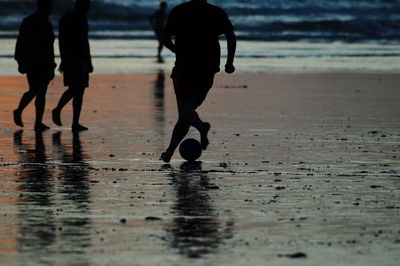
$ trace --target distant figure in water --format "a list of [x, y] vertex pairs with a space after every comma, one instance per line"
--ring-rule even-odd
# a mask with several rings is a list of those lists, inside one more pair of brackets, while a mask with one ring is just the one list
[[156, 11], [154, 13], [150, 18], [150, 23], [154, 31], [158, 41], [159, 42], [157, 55], [158, 61], [158, 62], [162, 63], [163, 61], [161, 54], [163, 47], [163, 31], [167, 17], [166, 10], [167, 6], [167, 2], [161, 2], [160, 4], [160, 8]]
[[[162, 154], [160, 159], [167, 163], [169, 162], [179, 144], [188, 132], [190, 125], [194, 127], [200, 132], [202, 149], [205, 151], [209, 143], [208, 136], [207, 136], [210, 129], [210, 124], [201, 120], [196, 110], [204, 101], [213, 83], [214, 75], [220, 71], [220, 54], [219, 35], [224, 34], [227, 40], [228, 46], [228, 52], [225, 70], [228, 73], [232, 73], [236, 70], [233, 64], [236, 47], [236, 37], [233, 31], [233, 27], [227, 15], [222, 9], [210, 4], [205, 0], [194, 0], [181, 4], [175, 7], [171, 12], [164, 31], [164, 45], [169, 49], [176, 54], [175, 66], [172, 72], [172, 77], [176, 96], [179, 116], [178, 120], [174, 128], [169, 146], [166, 151]], [[175, 43], [170, 39], [175, 35]]]
[[18, 63], [18, 71], [22, 74], [27, 74], [29, 89], [22, 97], [17, 108], [13, 112], [14, 123], [23, 128], [22, 113], [26, 106], [36, 97], [35, 101], [36, 115], [34, 129], [39, 132], [50, 128], [42, 123], [43, 116], [45, 108], [45, 99], [49, 82], [54, 78], [54, 72], [56, 65], [54, 58], [54, 50], [53, 46], [55, 38], [52, 25], [49, 20], [49, 16], [52, 11], [53, 4], [52, 0], [37, 0], [37, 11], [23, 20], [20, 28], [15, 51], [15, 59]]
[[63, 75], [64, 81], [64, 85], [69, 87], [61, 97], [56, 107], [52, 112], [52, 116], [53, 122], [57, 125], [62, 126], [61, 117], [61, 112], [64, 106], [73, 98], [73, 114], [72, 131], [78, 131], [87, 130], [88, 128], [83, 126], [79, 122], [82, 106], [84, 91], [89, 85], [89, 73], [93, 72], [88, 35], [88, 24], [87, 17], [90, 7], [91, 0], [76, 0], [74, 10], [66, 14], [60, 19], [59, 28], [59, 46], [61, 58], [61, 64], [59, 70]]

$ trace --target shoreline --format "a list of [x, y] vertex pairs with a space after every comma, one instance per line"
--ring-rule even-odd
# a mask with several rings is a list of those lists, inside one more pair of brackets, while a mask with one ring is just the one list
[[[319, 43], [264, 42], [238, 41], [237, 56], [235, 63], [238, 73], [301, 72], [328, 72], [332, 71], [381, 72], [400, 72], [399, 54], [400, 44], [390, 44], [386, 45], [372, 44]], [[155, 73], [160, 70], [166, 72], [171, 70], [174, 63], [174, 55], [166, 49], [162, 50], [166, 62], [162, 64], [156, 62], [155, 54], [157, 43], [151, 40], [90, 40], [95, 74], [128, 74]], [[1, 40], [0, 45], [0, 76], [18, 75], [16, 62], [12, 57], [15, 45], [15, 40]], [[225, 41], [221, 40], [222, 56], [220, 66], [224, 65], [226, 49]], [[55, 47], [56, 56], [58, 53], [58, 45], [56, 40]], [[57, 57], [55, 62], [59, 64], [61, 60]]]
[[[221, 68], [221, 71], [215, 74], [215, 80], [218, 79], [228, 80], [230, 79], [237, 80], [240, 75], [239, 81], [242, 77], [260, 76], [265, 78], [271, 75], [286, 76], [320, 76], [340, 75], [349, 76], [353, 75], [370, 76], [381, 75], [386, 76], [393, 76], [400, 75], [400, 70], [384, 70], [380, 71], [372, 70], [341, 70], [337, 69], [333, 70], [277, 70], [278, 69], [267, 71], [251, 71], [237, 70], [232, 74], [227, 74]], [[90, 80], [105, 77], [108, 79], [113, 78], [123, 77], [127, 78], [132, 77], [153, 77], [159, 74], [165, 75], [165, 79], [169, 79], [173, 66], [170, 68], [160, 68], [149, 71], [147, 70], [143, 72], [131, 73], [90, 73]], [[0, 75], [0, 80], [8, 79], [9, 78], [26, 80], [26, 74], [19, 74], [7, 75]], [[59, 73], [56, 73], [54, 80], [50, 82], [49, 87], [53, 86], [55, 81], [57, 81], [57, 87], [63, 87], [62, 80], [63, 76]], [[0, 81], [0, 86], [4, 85], [4, 83]], [[90, 83], [89, 88], [93, 86]]]

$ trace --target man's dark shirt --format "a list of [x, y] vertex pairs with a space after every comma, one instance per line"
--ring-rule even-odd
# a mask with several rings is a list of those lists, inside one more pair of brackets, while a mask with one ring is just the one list
[[154, 24], [154, 30], [157, 31], [162, 31], [165, 25], [164, 25], [167, 18], [167, 16], [166, 12], [160, 9], [159, 9], [152, 15], [151, 19]]
[[27, 73], [35, 73], [40, 72], [45, 73], [49, 73], [54, 71], [56, 65], [54, 59], [54, 48], [53, 46], [55, 38], [52, 26], [47, 16], [43, 15], [38, 12], [36, 12], [24, 19], [20, 27], [14, 58], [22, 69]]
[[175, 36], [176, 58], [175, 65], [178, 71], [201, 72], [210, 72], [215, 73], [219, 71], [220, 59], [220, 54], [219, 35], [223, 34], [234, 29], [227, 15], [222, 9], [210, 4], [206, 2], [196, 2], [192, 1], [176, 6], [171, 12], [165, 30], [166, 36]]
[[73, 11], [66, 14], [60, 19], [59, 28], [59, 44], [61, 59], [61, 67], [63, 71], [67, 71], [78, 68], [83, 66], [88, 69], [88, 73], [92, 64], [91, 61], [90, 49], [88, 37], [88, 25], [87, 18], [76, 11]]

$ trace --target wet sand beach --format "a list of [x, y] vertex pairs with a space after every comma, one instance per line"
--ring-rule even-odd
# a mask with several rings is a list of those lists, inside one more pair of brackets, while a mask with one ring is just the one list
[[[22, 131], [12, 123], [12, 112], [27, 84], [23, 76], [0, 77], [0, 202], [0, 265], [361, 265], [398, 265], [400, 258], [400, 75], [396, 73], [344, 72], [274, 73], [269, 74], [241, 73], [232, 75], [218, 74], [213, 88], [199, 112], [203, 119], [211, 123], [210, 146], [197, 163], [188, 164], [176, 153], [169, 165], [159, 161], [159, 155], [166, 148], [177, 115], [172, 85], [168, 72], [161, 70], [152, 74], [110, 75], [94, 75], [86, 92], [81, 121], [90, 130], [73, 135], [70, 129], [72, 113], [69, 105], [62, 114], [63, 128], [52, 125], [50, 114], [64, 88], [58, 75], [49, 88], [44, 122], [53, 128], [40, 134], [33, 132], [34, 107], [32, 103], [22, 116], [26, 127]], [[189, 136], [200, 138], [192, 129]]]

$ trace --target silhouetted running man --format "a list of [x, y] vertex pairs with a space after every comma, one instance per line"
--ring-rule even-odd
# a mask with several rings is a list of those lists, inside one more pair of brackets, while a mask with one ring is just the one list
[[160, 7], [150, 18], [150, 23], [154, 31], [156, 36], [159, 43], [158, 50], [157, 54], [158, 62], [163, 62], [163, 60], [161, 54], [163, 47], [163, 31], [167, 17], [166, 10], [167, 6], [167, 2], [162, 2], [160, 3]]
[[53, 4], [51, 0], [37, 0], [37, 6], [38, 8], [36, 12], [24, 19], [20, 27], [19, 33], [16, 45], [15, 55], [15, 59], [18, 63], [18, 71], [22, 74], [26, 74], [29, 86], [29, 90], [25, 92], [21, 99], [17, 108], [13, 112], [14, 121], [16, 125], [23, 127], [22, 117], [22, 113], [26, 106], [36, 97], [35, 101], [36, 115], [34, 129], [40, 131], [50, 128], [43, 124], [42, 121], [45, 108], [45, 98], [49, 82], [54, 78], [54, 70], [56, 66], [54, 59], [54, 50], [53, 46], [55, 38], [52, 25], [48, 18], [51, 13]]
[[[233, 27], [227, 15], [222, 9], [210, 4], [205, 0], [194, 0], [177, 6], [171, 11], [164, 33], [166, 47], [176, 54], [175, 66], [171, 76], [173, 80], [177, 102], [179, 117], [173, 131], [172, 137], [169, 146], [165, 152], [161, 154], [161, 159], [165, 162], [169, 162], [175, 150], [179, 144], [186, 135], [191, 125], [200, 132], [202, 149], [205, 150], [209, 143], [207, 135], [210, 128], [210, 124], [201, 120], [196, 110], [204, 101], [208, 92], [212, 86], [215, 73], [219, 72], [220, 54], [219, 35], [224, 34], [226, 37], [228, 45], [228, 52], [225, 71], [232, 74], [235, 70], [233, 64], [236, 47], [236, 37], [233, 31]], [[175, 44], [170, 38], [175, 35]]]
[[52, 112], [53, 122], [61, 127], [62, 124], [60, 115], [63, 107], [73, 98], [73, 114], [72, 131], [78, 131], [87, 130], [88, 128], [81, 125], [79, 122], [85, 88], [89, 86], [89, 73], [93, 72], [88, 36], [88, 26], [87, 17], [90, 7], [91, 0], [76, 0], [74, 10], [66, 14], [60, 19], [59, 28], [59, 44], [61, 59], [60, 72], [63, 73], [64, 81], [64, 85], [69, 87], [61, 97], [57, 106]]

